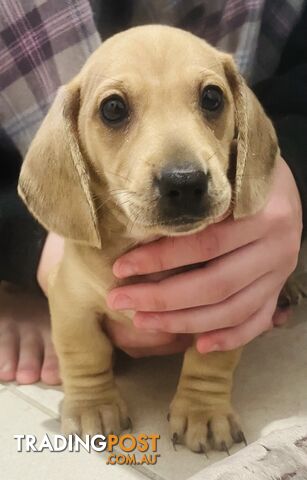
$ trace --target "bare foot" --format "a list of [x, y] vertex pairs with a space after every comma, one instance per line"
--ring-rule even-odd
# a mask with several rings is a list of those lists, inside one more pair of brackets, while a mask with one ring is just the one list
[[34, 383], [40, 380], [46, 384], [51, 385], [57, 385], [61, 383], [59, 372], [57, 359], [51, 339], [50, 320], [47, 301], [42, 297], [27, 293], [16, 287], [9, 286], [5, 284], [1, 284], [0, 289], [0, 381], [6, 382], [15, 380], [20, 384], [29, 384]]

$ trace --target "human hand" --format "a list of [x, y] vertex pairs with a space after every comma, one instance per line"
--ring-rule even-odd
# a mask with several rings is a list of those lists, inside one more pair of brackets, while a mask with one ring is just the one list
[[108, 297], [108, 306], [116, 310], [127, 309], [135, 310], [134, 323], [143, 336], [149, 329], [157, 334], [198, 334], [197, 347], [199, 351], [204, 353], [214, 350], [227, 350], [242, 346], [272, 326], [272, 319], [280, 291], [287, 278], [296, 266], [300, 245], [302, 226], [302, 214], [299, 194], [291, 172], [283, 160], [279, 159], [275, 169], [272, 187], [265, 207], [256, 215], [236, 221], [230, 218], [193, 235], [173, 238], [164, 238], [152, 243], [139, 247], [124, 255], [115, 262], [113, 272], [119, 278], [168, 270], [182, 266], [207, 261], [204, 267], [175, 275], [156, 283], [141, 283], [117, 288], [111, 291]]

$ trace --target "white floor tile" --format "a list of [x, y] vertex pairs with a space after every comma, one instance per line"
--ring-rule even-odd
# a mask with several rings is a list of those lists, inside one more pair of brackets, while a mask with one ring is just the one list
[[250, 442], [278, 428], [282, 428], [296, 424], [296, 419], [307, 420], [307, 317], [307, 306], [297, 311], [295, 321], [286, 327], [274, 329], [269, 333], [253, 342], [246, 348], [241, 362], [237, 371], [234, 396], [237, 408], [241, 415], [244, 425], [246, 434]]
[[[249, 443], [274, 430], [295, 424], [298, 421], [307, 420], [307, 320], [307, 307], [297, 311], [296, 317], [299, 321], [294, 322], [289, 328], [276, 329], [252, 342], [245, 350], [235, 378], [234, 400], [237, 410], [241, 415], [242, 424]], [[120, 375], [119, 382], [127, 395], [135, 428], [139, 431], [160, 433], [162, 438], [160, 442], [161, 459], [156, 466], [148, 466], [149, 469], [168, 479], [186, 479], [211, 464], [224, 458], [224, 454], [209, 451], [209, 461], [202, 455], [192, 453], [179, 446], [175, 453], [168, 438], [166, 415], [169, 403], [175, 390], [179, 368], [178, 357], [156, 359], [144, 359], [131, 362], [131, 371]], [[236, 451], [241, 447], [235, 446], [230, 452]]]
[[57, 453], [48, 451], [38, 452], [17, 452], [17, 440], [14, 439], [14, 435], [23, 434], [32, 434], [37, 437], [39, 444], [47, 431], [51, 438], [53, 433], [58, 430], [58, 422], [9, 391], [0, 393], [0, 464], [1, 478], [9, 480], [17, 480], [21, 478], [25, 480], [33, 480], [33, 478], [42, 478], [46, 480], [54, 480], [58, 478], [68, 480], [83, 480], [87, 478], [94, 480], [111, 480], [115, 478], [119, 480], [144, 480], [145, 477], [130, 467], [108, 466], [104, 454], [89, 454], [84, 451], [70, 453], [66, 452]]
[[[246, 348], [236, 375], [234, 395], [235, 404], [241, 415], [245, 433], [249, 443], [277, 428], [281, 428], [295, 423], [297, 419], [307, 419], [307, 322], [304, 322], [307, 312], [307, 307], [298, 311], [297, 316], [301, 321], [290, 328], [276, 329], [255, 341]], [[166, 418], [168, 407], [175, 390], [180, 368], [180, 357], [173, 357], [126, 360], [121, 365], [117, 376], [119, 385], [128, 402], [135, 432], [156, 433], [162, 435], [158, 445], [161, 456], [156, 466], [146, 466], [145, 472], [153, 478], [162, 478], [170, 480], [184, 480], [202, 470], [210, 464], [224, 458], [224, 454], [209, 452], [209, 461], [202, 455], [194, 454], [179, 446], [175, 453], [168, 438], [168, 427]], [[13, 433], [37, 430], [42, 433], [55, 424], [58, 429], [58, 423], [51, 423], [50, 416], [56, 416], [62, 395], [60, 390], [39, 385], [10, 387], [20, 398], [13, 397], [16, 403], [16, 407], [5, 412], [5, 417], [1, 423], [11, 428], [11, 420], [17, 412], [16, 420], [19, 431]], [[58, 461], [65, 472], [72, 468], [71, 456]], [[85, 467], [97, 472], [96, 459], [86, 459], [86, 466], [92, 462], [94, 466]], [[31, 405], [26, 403], [29, 417], [23, 414], [25, 407], [24, 397]], [[100, 462], [101, 473], [105, 474], [105, 463]], [[14, 459], [10, 468], [19, 469]], [[2, 391], [0, 398], [4, 396], [13, 395]], [[32, 406], [41, 406], [41, 412]], [[26, 456], [24, 466], [30, 462]], [[48, 465], [52, 465], [51, 460], [47, 460]], [[45, 421], [49, 414], [49, 423]], [[3, 413], [0, 402], [0, 412]], [[15, 478], [8, 475], [5, 478]], [[237, 447], [231, 450], [236, 452]], [[127, 466], [124, 470], [130, 471]]]
[[209, 461], [204, 454], [196, 454], [181, 446], [177, 446], [175, 452], [169, 438], [167, 417], [168, 407], [175, 391], [181, 363], [181, 357], [175, 356], [162, 358], [151, 358], [133, 361], [131, 367], [132, 371], [127, 375], [121, 374], [119, 380], [122, 392], [126, 392], [126, 396], [135, 431], [149, 433], [157, 433], [161, 435], [158, 445], [161, 456], [157, 464], [153, 466], [147, 466], [148, 470], [170, 480], [184, 480], [202, 470], [210, 464], [225, 458], [225, 453], [209, 452]]
[[14, 384], [9, 388], [14, 391], [21, 396], [25, 396], [29, 402], [34, 404], [38, 404], [46, 408], [49, 413], [54, 416], [58, 417], [59, 407], [60, 403], [63, 397], [62, 387], [50, 387], [40, 383], [30, 385], [18, 385]]

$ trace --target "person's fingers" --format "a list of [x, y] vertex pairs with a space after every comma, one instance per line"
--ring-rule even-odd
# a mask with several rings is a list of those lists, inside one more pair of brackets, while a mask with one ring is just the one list
[[24, 332], [20, 331], [20, 343], [19, 358], [16, 375], [16, 382], [23, 384], [30, 384], [36, 382], [40, 379], [41, 373], [41, 369], [43, 349], [42, 340], [40, 336], [37, 332], [33, 331], [29, 332], [25, 331]]
[[252, 217], [234, 222], [231, 217], [223, 222], [211, 225], [204, 230], [195, 234], [185, 236], [164, 238], [143, 246], [137, 248], [117, 259], [113, 267], [113, 274], [119, 278], [122, 278], [133, 275], [137, 275], [163, 271], [190, 264], [200, 263], [222, 255], [249, 243], [253, 242], [262, 237], [266, 227], [265, 222], [262, 222], [257, 230], [254, 227], [255, 217]]
[[15, 380], [18, 357], [18, 350], [19, 336], [17, 330], [12, 323], [2, 322], [0, 324], [0, 381], [11, 381]]
[[272, 262], [272, 257], [278, 257], [280, 253], [277, 247], [272, 251], [265, 241], [259, 241], [241, 248], [239, 251], [232, 252], [223, 257], [212, 260], [207, 266], [172, 276], [157, 283], [144, 283], [125, 286], [112, 290], [107, 297], [108, 307], [116, 310], [129, 309], [137, 311], [156, 312], [176, 310], [218, 303], [228, 298], [247, 286], [268, 272]]
[[222, 302], [218, 304], [188, 309], [176, 311], [156, 313], [137, 312], [134, 318], [134, 325], [140, 328], [144, 329], [148, 328], [171, 333], [187, 333], [191, 334], [208, 332], [214, 330], [223, 328], [234, 327], [242, 323], [259, 309], [263, 305], [276, 289], [279, 280], [274, 273], [269, 273], [260, 278], [241, 291]]
[[123, 350], [129, 355], [134, 358], [138, 358], [150, 356], [157, 356], [170, 355], [183, 352], [193, 343], [193, 337], [189, 335], [182, 335], [177, 338], [171, 343], [166, 345], [162, 345], [154, 347], [144, 348], [124, 348]]
[[41, 371], [41, 379], [45, 384], [50, 385], [58, 385], [62, 383], [60, 378], [58, 360], [49, 334], [44, 340], [44, 357], [42, 366]]
[[272, 317], [276, 306], [278, 294], [276, 294], [257, 312], [242, 324], [236, 327], [213, 331], [206, 334], [200, 335], [196, 342], [197, 350], [201, 353], [208, 353], [212, 351], [228, 351], [243, 346], [265, 331], [269, 330], [272, 326]]
[[[182, 266], [200, 263], [225, 254], [266, 236], [280, 233], [283, 240], [286, 231], [288, 236], [288, 246], [294, 249], [298, 247], [300, 243], [302, 224], [301, 203], [295, 181], [285, 161], [279, 158], [276, 163], [276, 167], [273, 174], [271, 189], [265, 206], [261, 211], [254, 215], [235, 221], [230, 217], [223, 221], [214, 224], [195, 234], [172, 238], [164, 238], [136, 248], [125, 254], [116, 260], [113, 266], [113, 273], [119, 278], [168, 270]], [[291, 256], [296, 257], [295, 250]], [[290, 242], [289, 233], [293, 237]]]

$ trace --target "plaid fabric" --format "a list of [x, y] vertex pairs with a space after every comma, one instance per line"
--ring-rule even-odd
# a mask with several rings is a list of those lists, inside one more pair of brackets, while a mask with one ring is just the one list
[[133, 24], [152, 23], [163, 23], [177, 26], [191, 31], [224, 51], [234, 54], [238, 67], [247, 80], [254, 83], [271, 76], [275, 71], [278, 65], [283, 47], [287, 39], [298, 19], [303, 9], [306, 0], [186, 0], [134, 0], [134, 7]]
[[93, 21], [91, 8], [87, 0], [27, 0], [13, 1], [0, 1], [0, 123], [24, 155], [36, 131], [51, 103], [56, 91], [60, 85], [64, 84], [78, 72], [87, 58], [101, 42]]
[[[90, 53], [99, 45], [100, 41], [93, 19], [89, 0], [19, 0], [0, 2], [0, 122], [23, 154], [27, 148], [48, 108], [58, 87], [76, 74]], [[243, 75], [252, 83], [271, 76], [275, 72], [284, 45], [298, 19], [307, 0], [125, 0], [121, 0], [120, 5], [128, 4], [132, 13], [128, 26], [154, 22], [178, 26], [192, 31], [223, 50], [234, 54], [238, 65]], [[91, 0], [93, 5], [100, 3], [100, 7], [105, 3], [120, 15], [116, 0]], [[103, 20], [108, 23], [108, 17]]]

